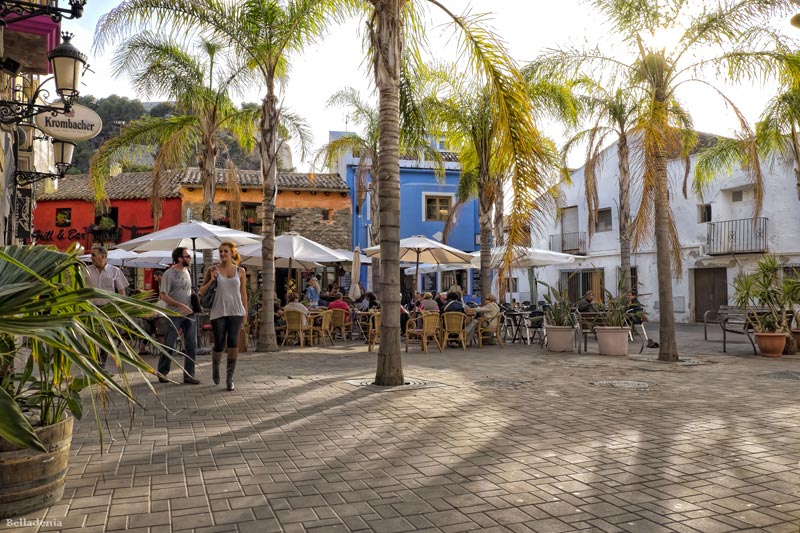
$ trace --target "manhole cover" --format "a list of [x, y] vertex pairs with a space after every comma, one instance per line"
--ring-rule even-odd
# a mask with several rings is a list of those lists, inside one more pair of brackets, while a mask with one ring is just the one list
[[800, 372], [794, 371], [777, 371], [779, 372], [774, 372], [762, 375], [766, 377], [773, 379], [779, 379], [800, 380]]
[[646, 382], [622, 380], [612, 380], [610, 381], [605, 381], [591, 382], [592, 385], [610, 388], [626, 390], [646, 390], [650, 389], [650, 384]]
[[491, 379], [489, 380], [478, 381], [474, 383], [477, 386], [482, 388], [505, 389], [516, 389], [525, 388], [530, 386], [534, 383], [530, 381], [524, 381], [504, 379]]
[[374, 378], [368, 379], [359, 379], [347, 380], [343, 383], [358, 387], [362, 387], [375, 392], [387, 392], [419, 389], [443, 387], [446, 386], [441, 383], [416, 379], [406, 379], [403, 385], [395, 386], [379, 386], [374, 384]]

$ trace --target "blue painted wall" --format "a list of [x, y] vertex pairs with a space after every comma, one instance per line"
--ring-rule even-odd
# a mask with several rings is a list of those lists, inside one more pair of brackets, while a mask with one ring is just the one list
[[[402, 238], [418, 235], [423, 235], [431, 238], [445, 227], [443, 221], [424, 221], [424, 195], [455, 195], [460, 172], [453, 170], [448, 170], [443, 181], [437, 179], [432, 169], [420, 168], [406, 168], [400, 167], [400, 206], [401, 210], [400, 233]], [[450, 234], [447, 244], [464, 251], [470, 252], [480, 249], [475, 243], [476, 236], [479, 232], [478, 209], [477, 200], [471, 200], [461, 208], [456, 225]], [[364, 248], [369, 245], [367, 226], [372, 222], [369, 207], [369, 194], [359, 210], [356, 205], [355, 174], [356, 166], [347, 164], [346, 169], [346, 180], [351, 190], [353, 221], [353, 243]]]

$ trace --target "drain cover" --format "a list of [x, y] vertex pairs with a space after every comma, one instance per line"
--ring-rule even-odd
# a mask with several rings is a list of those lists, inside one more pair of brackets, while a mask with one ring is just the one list
[[779, 372], [774, 372], [762, 375], [765, 377], [775, 379], [779, 379], [800, 380], [800, 372], [794, 371], [777, 371]]
[[601, 381], [593, 382], [590, 384], [597, 386], [626, 390], [646, 390], [650, 389], [650, 384], [646, 382], [622, 380], [612, 380], [610, 381]]
[[477, 386], [482, 388], [505, 389], [516, 389], [525, 388], [531, 386], [533, 382], [529, 381], [524, 381], [504, 379], [491, 379], [489, 380], [478, 381], [474, 383]]

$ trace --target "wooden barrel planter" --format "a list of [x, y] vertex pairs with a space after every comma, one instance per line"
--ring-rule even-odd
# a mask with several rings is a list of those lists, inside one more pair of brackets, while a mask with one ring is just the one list
[[25, 448], [21, 448], [0, 438], [0, 519], [28, 514], [36, 510], [51, 506], [60, 500], [63, 494], [73, 429], [73, 417], [70, 416], [61, 422], [35, 430], [38, 437], [48, 450], [47, 453]]

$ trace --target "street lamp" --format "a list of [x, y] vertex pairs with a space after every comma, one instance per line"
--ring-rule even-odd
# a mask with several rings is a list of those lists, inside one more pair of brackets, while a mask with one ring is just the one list
[[[86, 55], [82, 53], [69, 42], [74, 34], [62, 33], [63, 42], [52, 50], [48, 55], [54, 75], [57, 93], [63, 100], [63, 105], [38, 104], [37, 101], [47, 80], [39, 85], [27, 102], [23, 102], [15, 100], [0, 100], [0, 123], [7, 124], [16, 124], [28, 118], [43, 113], [50, 113], [53, 117], [69, 112], [74, 100], [79, 94], [79, 87], [82, 70], [86, 67]], [[12, 86], [12, 94], [24, 94], [24, 87]], [[10, 84], [14, 83], [15, 79], [12, 75], [9, 79]]]

